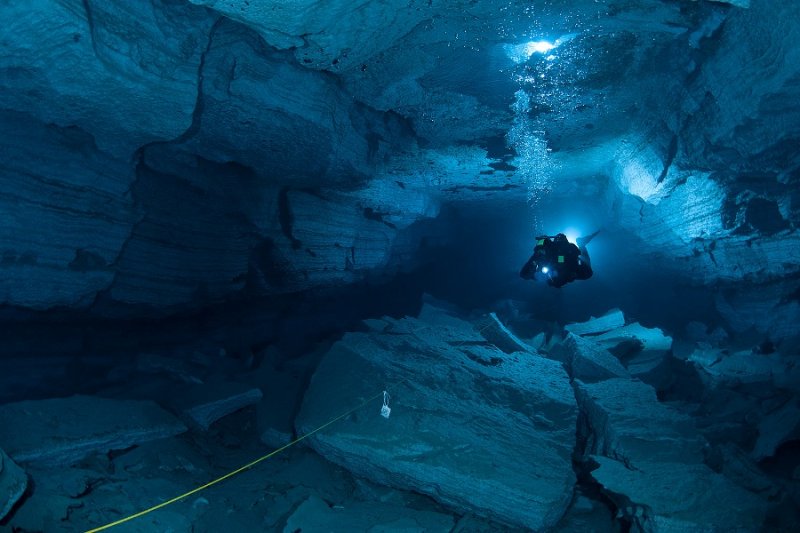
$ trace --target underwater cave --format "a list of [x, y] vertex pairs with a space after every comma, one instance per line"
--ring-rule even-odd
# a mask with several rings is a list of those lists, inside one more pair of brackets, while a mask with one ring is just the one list
[[343, 532], [798, 531], [800, 520], [800, 2], [756, 0], [140, 0], [10, 0], [0, 7], [0, 229], [0, 530], [16, 533], [94, 531], [199, 533], [224, 531]]

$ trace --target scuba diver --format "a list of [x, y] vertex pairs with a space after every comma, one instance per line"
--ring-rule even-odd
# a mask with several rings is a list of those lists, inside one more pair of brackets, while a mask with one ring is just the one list
[[589, 279], [593, 274], [589, 255], [585, 245], [596, 236], [599, 230], [584, 239], [578, 239], [578, 244], [571, 243], [563, 233], [552, 236], [539, 236], [533, 254], [523, 267], [519, 275], [524, 279], [533, 279], [541, 281], [546, 281], [548, 285], [559, 288], [573, 281]]

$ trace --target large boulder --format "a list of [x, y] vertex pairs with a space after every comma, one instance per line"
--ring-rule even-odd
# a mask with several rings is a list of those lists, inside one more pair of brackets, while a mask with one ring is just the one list
[[[418, 319], [384, 319], [385, 327], [374, 327], [369, 332], [348, 334], [327, 353], [312, 379], [296, 423], [298, 434], [308, 434], [351, 409], [357, 410], [307, 439], [321, 455], [374, 482], [426, 494], [460, 511], [478, 514], [498, 521], [538, 530], [555, 525], [570, 502], [575, 478], [570, 461], [574, 446], [577, 411], [569, 379], [559, 362], [525, 353], [507, 354], [486, 342], [471, 324], [426, 306]], [[381, 390], [389, 391], [390, 417], [381, 418]]]
[[707, 443], [696, 431], [690, 418], [659, 403], [653, 388], [639, 381], [619, 378], [592, 384], [576, 381], [576, 396], [586, 419], [585, 436], [587, 440], [586, 459], [598, 467], [590, 473], [626, 517], [644, 531], [712, 531], [730, 529], [750, 531], [758, 530], [766, 515], [766, 502], [715, 472], [704, 463], [704, 453]]

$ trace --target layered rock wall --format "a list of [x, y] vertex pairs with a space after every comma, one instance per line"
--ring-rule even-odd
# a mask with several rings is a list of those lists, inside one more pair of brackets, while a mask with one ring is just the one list
[[366, 179], [388, 150], [411, 142], [403, 121], [390, 113], [377, 113], [349, 98], [335, 78], [298, 65], [290, 55], [271, 48], [253, 31], [202, 7], [158, 1], [121, 7], [93, 1], [53, 2], [31, 6], [3, 6], [5, 19], [14, 21], [6, 29], [0, 63], [0, 149], [3, 155], [0, 203], [6, 216], [2, 229], [2, 304], [40, 309], [62, 306], [129, 314], [155, 309], [179, 310], [229, 298], [234, 294], [283, 292], [355, 280], [369, 270], [385, 266], [398, 251], [391, 250], [396, 234], [421, 216], [433, 216], [438, 209], [428, 194], [392, 182], [370, 184]]
[[[416, 245], [405, 232], [416, 220], [436, 216], [441, 203], [457, 202], [469, 209], [502, 209], [511, 198], [560, 202], [579, 193], [606, 204], [618, 228], [638, 235], [637, 250], [691, 283], [733, 289], [743, 282], [766, 287], [760, 308], [793, 316], [799, 262], [796, 247], [799, 115], [793, 104], [800, 91], [800, 59], [796, 51], [798, 8], [790, 3], [753, 2], [609, 5], [588, 0], [566, 4], [512, 3], [501, 10], [491, 1], [390, 6], [382, 3], [305, 2], [292, 6], [202, 0], [186, 3], [155, 0], [125, 6], [94, 0], [52, 0], [28, 6], [5, 4], [0, 12], [8, 22], [0, 46], [0, 148], [3, 154], [0, 206], [7, 215], [2, 231], [0, 303], [30, 308], [79, 307], [179, 310], [244, 294], [280, 292], [354, 281], [371, 272], [394, 270]], [[550, 38], [548, 53], [513, 59], [507, 51]], [[770, 328], [726, 307], [732, 322]], [[725, 293], [729, 302], [746, 296]]]

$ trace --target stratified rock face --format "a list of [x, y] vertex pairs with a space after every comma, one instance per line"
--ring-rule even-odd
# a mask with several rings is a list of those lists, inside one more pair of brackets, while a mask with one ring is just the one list
[[[696, 2], [561, 0], [545, 3], [456, 0], [441, 2], [320, 1], [260, 2], [241, 0], [146, 1], [123, 5], [95, 0], [49, 0], [0, 7], [5, 26], [0, 49], [0, 210], [9, 215], [0, 229], [0, 304], [39, 309], [61, 306], [122, 314], [185, 310], [242, 295], [269, 294], [358, 281], [369, 273], [393, 272], [417, 245], [403, 233], [415, 220], [437, 216], [441, 201], [499, 211], [509, 199], [571, 199], [574, 194], [596, 198], [613, 212], [613, 225], [635, 234], [637, 251], [656, 257], [663, 268], [698, 284], [723, 283], [728, 291], [718, 309], [739, 329], [755, 327], [778, 338], [788, 337], [800, 311], [791, 296], [798, 288], [797, 182], [798, 98], [797, 5], [767, 1]], [[772, 324], [758, 317], [764, 309], [790, 318]], [[740, 290], [742, 281], [766, 286], [755, 294]], [[742, 300], [750, 300], [759, 312], [740, 311]]]
[[46, 126], [27, 114], [4, 111], [0, 113], [0, 131], [4, 132], [0, 146], [0, 204], [4, 217], [0, 229], [1, 252], [0, 267], [0, 300], [4, 303], [34, 308], [48, 308], [54, 306], [82, 307], [90, 304], [99, 292], [112, 282], [117, 259], [140, 214], [128, 192], [134, 176], [128, 166], [98, 150], [91, 134], [77, 127]]
[[[575, 479], [570, 462], [575, 440], [576, 406], [566, 373], [558, 362], [521, 352], [509, 355], [489, 344], [470, 324], [426, 306], [418, 319], [386, 320], [380, 331], [348, 334], [327, 353], [313, 377], [296, 424], [299, 434], [308, 433], [371, 397], [370, 401], [352, 414], [308, 438], [312, 446], [326, 458], [378, 483], [421, 492], [457, 509], [473, 512], [507, 523], [538, 530], [552, 526], [560, 519], [570, 500]], [[391, 413], [387, 419], [380, 416], [382, 388], [388, 390]]]
[[430, 9], [423, 9], [412, 2], [408, 5], [400, 4], [389, 6], [374, 2], [364, 2], [355, 9], [347, 2], [310, 0], [295, 1], [290, 4], [268, 2], [264, 4], [252, 3], [245, 0], [224, 1], [214, 0], [191, 0], [193, 4], [205, 5], [233, 19], [244, 23], [256, 29], [271, 44], [283, 49], [299, 49], [296, 54], [303, 59], [305, 64], [320, 68], [336, 67], [341, 60], [347, 68], [367, 59], [410, 31], [415, 25], [430, 16]]
[[275, 293], [356, 280], [369, 270], [386, 266], [396, 234], [421, 216], [435, 215], [438, 209], [427, 193], [400, 188], [395, 182], [369, 184], [365, 179], [390, 146], [398, 149], [409, 142], [409, 129], [396, 116], [373, 112], [344, 93], [335, 79], [297, 64], [290, 55], [268, 48], [253, 31], [198, 6], [157, 1], [117, 7], [99, 2], [52, 2], [0, 8], [8, 21], [0, 62], [0, 152], [3, 156], [0, 208], [9, 215], [2, 226], [0, 303], [39, 309], [61, 306], [130, 314], [150, 309], [179, 310], [225, 299], [235, 293]]
[[113, 450], [124, 449], [139, 443], [176, 435], [186, 431], [186, 426], [151, 401], [114, 400], [87, 396], [74, 396], [69, 398], [17, 402], [0, 406], [0, 445], [16, 462], [46, 465], [69, 465], [94, 452], [104, 453]]
[[623, 378], [616, 378], [592, 384], [576, 381], [576, 395], [587, 425], [587, 457], [600, 465], [591, 474], [604, 488], [625, 514], [644, 531], [710, 531], [730, 529], [758, 530], [764, 520], [766, 502], [736, 485], [704, 464], [703, 448], [708, 444], [695, 430], [692, 419], [658, 403], [654, 389], [643, 383]]
[[[796, 22], [800, 14], [800, 6], [792, 2], [777, 4], [763, 0], [754, 0], [750, 9], [733, 11], [720, 31], [717, 53], [705, 62], [692, 87], [691, 98], [684, 101], [686, 128], [682, 133], [682, 139], [692, 157], [702, 158], [708, 163], [734, 164], [733, 170], [749, 170], [766, 173], [787, 171], [783, 165], [794, 158], [787, 142], [800, 136], [800, 116], [796, 107], [790, 104], [797, 91], [797, 81], [800, 74], [800, 52], [792, 43], [797, 41], [800, 31]], [[777, 150], [781, 158], [771, 159], [762, 157]], [[763, 156], [752, 159], [735, 156]], [[739, 79], [744, 83], [729, 83]]]
[[182, 3], [155, 1], [127, 3], [63, 0], [48, 0], [31, 4], [5, 3], [0, 8], [0, 15], [6, 22], [0, 57], [0, 94], [4, 108], [25, 111], [45, 123], [76, 127], [93, 135], [100, 149], [125, 158], [143, 144], [158, 140], [164, 141], [179, 137], [191, 124], [197, 98], [198, 72], [214, 18], [210, 14]]

